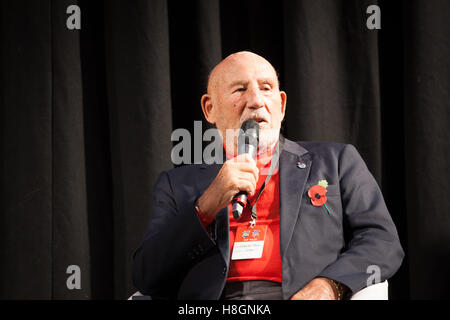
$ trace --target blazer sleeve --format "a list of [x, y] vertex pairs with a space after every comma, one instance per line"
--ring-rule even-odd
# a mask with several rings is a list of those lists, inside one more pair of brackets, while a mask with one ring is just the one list
[[194, 207], [194, 203], [197, 195], [185, 193], [183, 197], [176, 197], [174, 192], [170, 175], [166, 172], [162, 172], [159, 176], [153, 192], [152, 209], [148, 227], [144, 238], [140, 246], [133, 255], [132, 277], [134, 286], [143, 294], [157, 298], [170, 299], [175, 298], [182, 279], [193, 263], [215, 245], [215, 241], [202, 226]]
[[381, 192], [376, 181], [369, 171], [363, 160], [353, 145], [346, 145], [342, 150], [339, 157], [339, 174], [344, 224], [349, 239], [345, 248], [336, 261], [325, 268], [319, 276], [326, 277], [342, 283], [349, 287], [354, 293], [371, 284], [373, 278], [373, 272], [380, 271], [379, 280], [383, 281], [391, 277], [399, 268], [404, 257], [404, 253], [399, 240], [398, 233], [386, 206]]

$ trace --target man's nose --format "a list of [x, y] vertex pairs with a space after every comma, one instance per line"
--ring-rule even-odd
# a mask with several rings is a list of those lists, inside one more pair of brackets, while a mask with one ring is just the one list
[[249, 90], [248, 93], [247, 107], [255, 109], [258, 109], [264, 107], [265, 104], [263, 96], [258, 87], [257, 89]]

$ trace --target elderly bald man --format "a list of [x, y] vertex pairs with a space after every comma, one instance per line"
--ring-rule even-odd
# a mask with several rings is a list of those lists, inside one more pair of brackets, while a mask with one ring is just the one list
[[[223, 140], [226, 158], [223, 164], [186, 165], [160, 174], [154, 190], [152, 210], [149, 226], [143, 241], [134, 254], [133, 271], [134, 286], [142, 293], [156, 299], [342, 299], [368, 285], [369, 270], [377, 265], [381, 281], [388, 279], [398, 270], [404, 255], [397, 232], [376, 182], [354, 147], [346, 144], [317, 142], [293, 142], [280, 135], [280, 127], [285, 115], [287, 98], [286, 92], [280, 91], [276, 70], [265, 58], [250, 52], [238, 52], [227, 57], [211, 71], [208, 83], [208, 91], [201, 99], [201, 106], [207, 121], [215, 125]], [[256, 120], [261, 128], [256, 160], [247, 154], [237, 155], [237, 132], [245, 120]], [[235, 219], [231, 212], [231, 200], [240, 191], [247, 191], [249, 201], [240, 219]], [[256, 207], [257, 219], [251, 216], [252, 207]]]

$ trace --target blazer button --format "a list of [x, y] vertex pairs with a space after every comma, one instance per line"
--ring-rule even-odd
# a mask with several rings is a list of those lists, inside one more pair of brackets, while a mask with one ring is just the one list
[[225, 266], [223, 269], [223, 273], [222, 271], [223, 275], [226, 275], [226, 272], [227, 270]]

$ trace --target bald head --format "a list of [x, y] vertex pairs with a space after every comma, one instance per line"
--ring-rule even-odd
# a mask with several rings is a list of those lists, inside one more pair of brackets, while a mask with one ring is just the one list
[[208, 94], [213, 94], [218, 88], [221, 83], [225, 82], [224, 76], [230, 73], [232, 73], [235, 69], [240, 68], [245, 65], [248, 66], [252, 66], [257, 69], [265, 68], [271, 70], [273, 74], [277, 80], [277, 84], [279, 87], [278, 77], [276, 72], [273, 66], [264, 58], [252, 52], [246, 51], [240, 51], [242, 52], [237, 52], [230, 55], [223, 60], [217, 65], [213, 69], [210, 73], [208, 79], [208, 83], [207, 90]]

